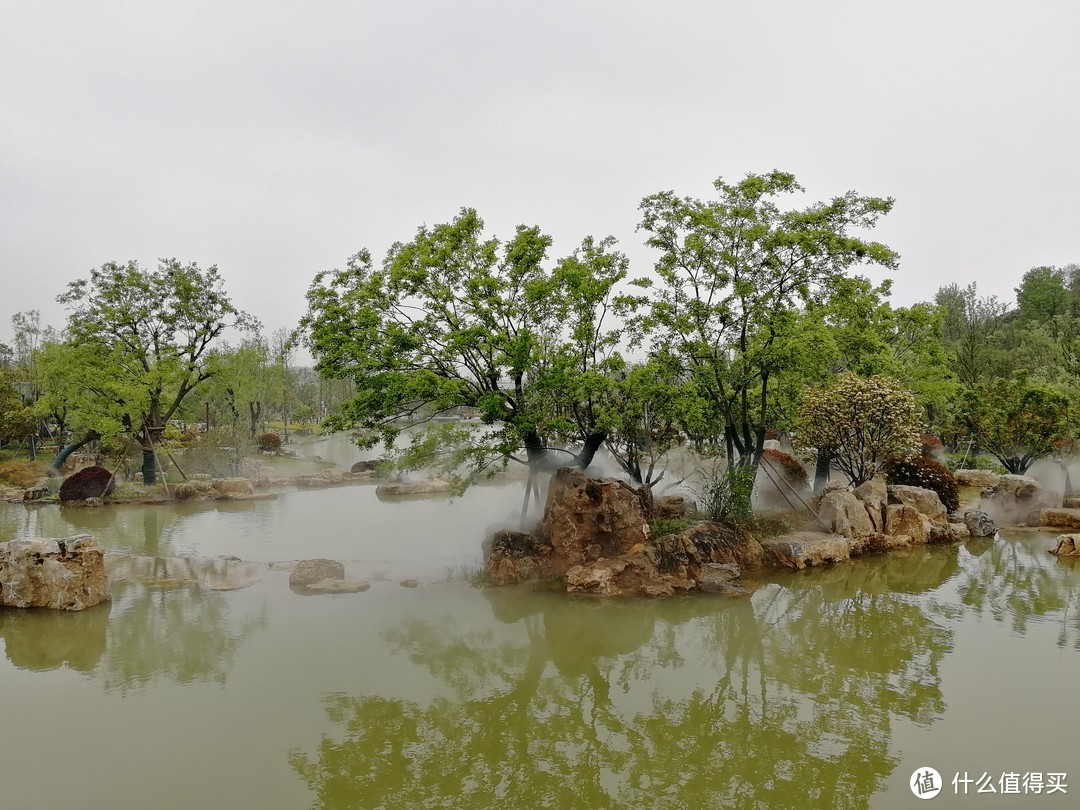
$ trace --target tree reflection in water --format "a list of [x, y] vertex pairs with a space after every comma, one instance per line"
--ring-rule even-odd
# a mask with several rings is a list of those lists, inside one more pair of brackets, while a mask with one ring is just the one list
[[964, 572], [959, 585], [961, 602], [979, 615], [987, 612], [996, 622], [1008, 622], [1015, 632], [1024, 634], [1030, 621], [1053, 620], [1059, 622], [1058, 645], [1080, 650], [1080, 558], [1054, 557], [1046, 551], [1055, 545], [1055, 537], [1038, 533], [1017, 533], [998, 540], [971, 540], [965, 546]]
[[8, 659], [19, 669], [48, 670], [66, 666], [81, 672], [100, 671], [105, 690], [127, 693], [159, 680], [177, 683], [206, 682], [224, 683], [240, 647], [267, 624], [265, 607], [238, 619], [227, 595], [219, 591], [250, 575], [245, 564], [214, 559], [125, 557], [112, 560], [110, 574], [114, 581], [113, 601], [78, 613], [0, 609], [0, 633]]
[[505, 641], [492, 625], [463, 629], [453, 617], [407, 619], [384, 635], [391, 648], [445, 684], [453, 695], [427, 703], [335, 693], [324, 698], [327, 716], [342, 729], [339, 738], [324, 737], [316, 752], [291, 751], [290, 764], [317, 795], [315, 807], [714, 807], [864, 807], [899, 762], [889, 747], [895, 718], [930, 724], [944, 711], [938, 667], [952, 644], [952, 632], [924, 612], [912, 594], [936, 587], [957, 572], [957, 549], [937, 547], [779, 579], [745, 600], [690, 598], [665, 601], [583, 602], [557, 595], [501, 590], [486, 591], [496, 618], [521, 630], [515, 641]]

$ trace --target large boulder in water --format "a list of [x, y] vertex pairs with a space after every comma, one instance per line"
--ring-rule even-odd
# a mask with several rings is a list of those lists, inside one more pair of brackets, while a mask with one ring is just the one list
[[544, 516], [537, 535], [551, 546], [550, 569], [559, 576], [572, 567], [589, 561], [620, 556], [649, 539], [648, 519], [638, 493], [628, 483], [614, 479], [595, 479], [587, 477], [581, 469], [566, 466], [555, 473], [550, 483]]
[[65, 479], [59, 490], [59, 498], [61, 502], [76, 501], [81, 501], [91, 498], [101, 498], [113, 492], [114, 475], [107, 469], [98, 465], [84, 468]]
[[103, 554], [92, 536], [83, 535], [63, 539], [31, 538], [0, 543], [0, 605], [22, 608], [37, 607], [74, 611], [85, 609], [110, 599], [109, 582], [105, 571]]

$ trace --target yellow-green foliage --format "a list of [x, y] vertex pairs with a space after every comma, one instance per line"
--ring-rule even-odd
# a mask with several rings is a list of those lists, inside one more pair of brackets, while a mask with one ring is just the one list
[[0, 464], [0, 481], [9, 485], [24, 488], [36, 485], [47, 473], [47, 466], [39, 462], [26, 460], [11, 460]]

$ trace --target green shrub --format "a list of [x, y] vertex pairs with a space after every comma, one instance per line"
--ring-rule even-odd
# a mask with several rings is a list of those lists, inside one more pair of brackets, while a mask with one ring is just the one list
[[753, 525], [753, 514], [751, 506], [751, 496], [754, 485], [754, 471], [747, 467], [739, 467], [723, 469], [715, 467], [700, 471], [700, 481], [694, 489], [700, 510], [709, 520], [722, 523], [735, 528], [745, 528]]
[[945, 467], [932, 459], [916, 455], [895, 455], [887, 458], [884, 467], [886, 479], [889, 484], [916, 486], [935, 491], [948, 512], [952, 513], [959, 508], [958, 484], [952, 473]]
[[656, 539], [667, 536], [677, 534], [683, 531], [693, 525], [695, 521], [685, 518], [656, 518], [649, 521], [650, 533], [651, 539]]

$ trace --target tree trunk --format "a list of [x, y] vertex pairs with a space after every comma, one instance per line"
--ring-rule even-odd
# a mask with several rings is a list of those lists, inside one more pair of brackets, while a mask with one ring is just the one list
[[142, 467], [143, 485], [150, 486], [157, 484], [157, 471], [156, 458], [153, 447], [144, 447], [142, 449]]
[[829, 481], [830, 475], [831, 455], [827, 452], [819, 450], [817, 456], [815, 468], [814, 490], [814, 494], [820, 494], [823, 490]]
[[59, 475], [61, 467], [72, 454], [86, 445], [101, 438], [99, 434], [95, 431], [90, 431], [79, 441], [68, 445], [62, 448], [48, 469], [48, 476], [55, 477]]

